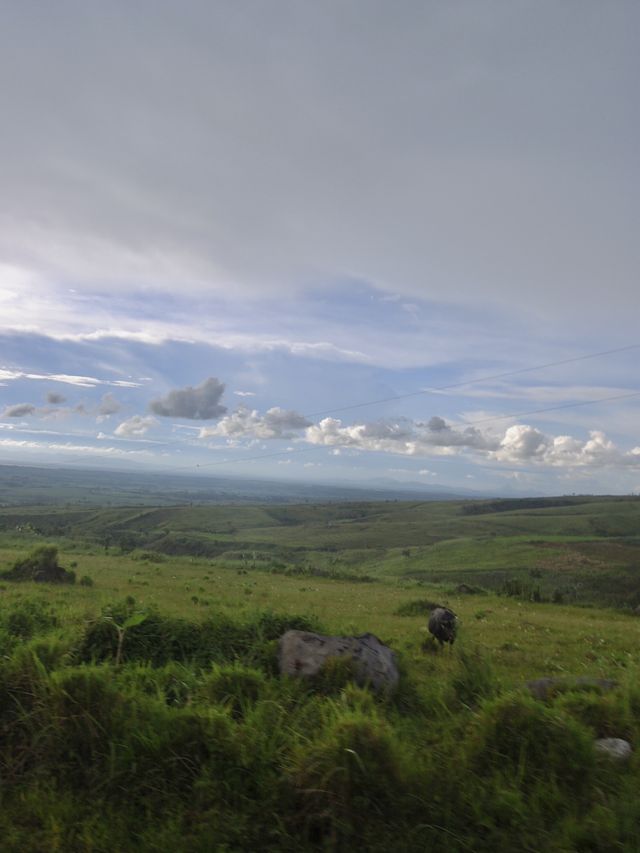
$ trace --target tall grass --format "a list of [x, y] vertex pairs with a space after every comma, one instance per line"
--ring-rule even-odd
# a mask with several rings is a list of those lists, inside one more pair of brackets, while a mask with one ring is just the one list
[[[255, 851], [426, 851], [445, 846], [448, 851], [534, 851], [640, 850], [640, 763], [635, 755], [625, 767], [597, 758], [592, 743], [597, 736], [624, 736], [636, 746], [640, 736], [640, 696], [633, 669], [622, 673], [618, 690], [602, 695], [568, 690], [545, 704], [518, 690], [503, 691], [489, 658], [462, 646], [445, 655], [421, 657], [439, 681], [418, 683], [401, 658], [402, 682], [396, 697], [380, 697], [352, 682], [349, 668], [342, 659], [311, 682], [277, 676], [276, 639], [290, 627], [321, 627], [311, 618], [257, 610], [236, 618], [215, 611], [197, 622], [148, 609], [144, 620], [127, 628], [117, 664], [117, 634], [103, 617], [66, 629], [56, 609], [28, 597], [14, 611], [0, 611], [0, 629], [7, 640], [0, 662], [0, 838], [7, 851]], [[141, 607], [132, 598], [106, 607], [103, 614], [124, 622]]]

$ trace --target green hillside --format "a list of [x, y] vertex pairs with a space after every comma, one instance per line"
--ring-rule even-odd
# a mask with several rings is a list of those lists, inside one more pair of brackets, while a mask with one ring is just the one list
[[[634, 851], [640, 849], [640, 762], [640, 618], [634, 611], [640, 595], [637, 571], [639, 503], [634, 499], [572, 498], [540, 505], [486, 502], [338, 504], [293, 506], [4, 508], [0, 517], [0, 644], [0, 774], [2, 850], [12, 851], [326, 851], [496, 851]], [[333, 665], [312, 683], [279, 678], [276, 639], [289, 627], [312, 628], [342, 636], [372, 632], [396, 651], [401, 672], [398, 694], [379, 696], [351, 683], [348, 667]], [[460, 626], [455, 646], [440, 649], [426, 630], [428, 614], [436, 602], [456, 611]], [[30, 565], [30, 554], [56, 557], [67, 572], [64, 583], [23, 582], [14, 567]], [[624, 737], [634, 750], [625, 764], [598, 756], [593, 743], [598, 737]], [[527, 680], [557, 678], [558, 689], [544, 701], [529, 694]]]

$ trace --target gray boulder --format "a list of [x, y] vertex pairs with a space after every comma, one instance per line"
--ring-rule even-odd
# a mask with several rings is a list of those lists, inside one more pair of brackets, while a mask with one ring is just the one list
[[630, 743], [624, 739], [608, 737], [595, 740], [595, 746], [596, 752], [617, 761], [625, 761], [629, 759], [632, 752], [632, 748]]
[[281, 675], [312, 677], [318, 674], [324, 663], [331, 657], [349, 657], [353, 663], [356, 683], [370, 686], [377, 691], [392, 692], [397, 687], [399, 676], [395, 653], [372, 634], [368, 633], [354, 637], [324, 636], [316, 633], [297, 630], [289, 630], [279, 639], [279, 667]]

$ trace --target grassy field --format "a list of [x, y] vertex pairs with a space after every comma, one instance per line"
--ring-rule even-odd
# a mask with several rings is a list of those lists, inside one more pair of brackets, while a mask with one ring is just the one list
[[[640, 849], [639, 763], [636, 750], [624, 766], [596, 758], [594, 737], [623, 736], [636, 748], [640, 734], [640, 618], [633, 611], [640, 597], [637, 569], [640, 503], [633, 499], [574, 499], [534, 506], [510, 502], [337, 504], [293, 506], [6, 508], [0, 512], [0, 569], [7, 569], [44, 543], [59, 547], [59, 563], [76, 574], [74, 584], [41, 584], [0, 579], [0, 775], [3, 851], [429, 850], [444, 846], [453, 851], [604, 851]], [[287, 626], [306, 626], [344, 635], [372, 632], [397, 652], [401, 668], [401, 688], [395, 697], [378, 697], [350, 683], [348, 671], [335, 667], [311, 685], [281, 680], [276, 673], [276, 640]], [[611, 691], [568, 689], [547, 703], [533, 699], [524, 688], [526, 680], [550, 676], [572, 682], [574, 676], [611, 679], [618, 685]], [[436, 603], [447, 605], [460, 616], [456, 645], [440, 650], [425, 630], [430, 607]], [[122, 660], [117, 660], [118, 625], [122, 634]]]
[[384, 502], [286, 506], [129, 507], [107, 508], [60, 507], [0, 508], [0, 541], [19, 548], [51, 540], [63, 548], [90, 554], [181, 556], [206, 559], [220, 567], [260, 568], [269, 571], [305, 573], [310, 576], [394, 578], [456, 585], [463, 582], [497, 592], [516, 581], [524, 596], [634, 608], [640, 604], [638, 569], [640, 561], [640, 500], [635, 498], [575, 498], [545, 500], [423, 503]]

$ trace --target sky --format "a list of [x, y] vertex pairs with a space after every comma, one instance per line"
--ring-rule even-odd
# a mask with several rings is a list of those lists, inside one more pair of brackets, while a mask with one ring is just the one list
[[640, 411], [638, 306], [640, 117], [638, 100], [640, 8], [636, 0], [397, 0], [241, 0], [112, 0], [106, 2], [8, 0], [0, 5], [0, 116], [0, 464], [51, 464], [345, 483], [410, 483], [504, 494], [627, 493], [640, 490]]

